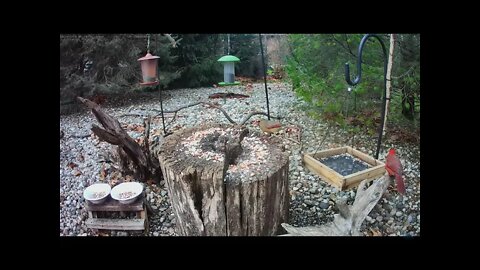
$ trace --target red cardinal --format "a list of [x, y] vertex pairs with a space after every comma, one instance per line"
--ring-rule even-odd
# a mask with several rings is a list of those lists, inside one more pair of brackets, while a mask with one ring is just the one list
[[393, 149], [390, 149], [388, 154], [386, 158], [386, 169], [390, 177], [391, 176], [395, 176], [396, 184], [398, 192], [402, 194], [403, 196], [405, 193], [405, 187], [403, 179], [403, 168], [401, 163], [399, 159], [395, 154], [395, 149], [391, 148]]

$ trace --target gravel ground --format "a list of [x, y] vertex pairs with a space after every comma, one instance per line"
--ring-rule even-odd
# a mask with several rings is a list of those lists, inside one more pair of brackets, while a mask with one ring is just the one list
[[[291, 197], [289, 223], [295, 226], [320, 225], [333, 220], [333, 214], [338, 212], [335, 206], [336, 200], [340, 198], [347, 199], [347, 203], [353, 203], [356, 189], [341, 191], [329, 185], [303, 166], [301, 160], [303, 153], [316, 151], [326, 132], [327, 124], [311, 118], [307, 116], [304, 103], [296, 98], [289, 85], [281, 83], [269, 84], [270, 115], [280, 116], [283, 127], [278, 136], [291, 138], [284, 140], [286, 150], [290, 155], [290, 167], [289, 176]], [[59, 228], [61, 236], [83, 236], [98, 235], [98, 233], [86, 228], [85, 221], [88, 216], [84, 207], [83, 190], [91, 184], [102, 181], [102, 166], [107, 172], [105, 179], [109, 179], [112, 165], [106, 162], [104, 157], [112, 146], [89, 135], [92, 124], [98, 124], [93, 115], [88, 111], [60, 117], [60, 128], [66, 134], [60, 141], [60, 224]], [[403, 164], [406, 183], [406, 196], [401, 197], [392, 185], [389, 190], [375, 207], [362, 225], [362, 232], [366, 235], [415, 236], [420, 235], [420, 152], [419, 145], [396, 143], [390, 142], [387, 135], [382, 144], [379, 159], [384, 161], [390, 147], [395, 147]], [[170, 90], [164, 92], [164, 110], [171, 110], [197, 101], [217, 102], [230, 116], [235, 122], [241, 122], [251, 111], [266, 111], [264, 84], [254, 84], [253, 90], [247, 92], [243, 86], [229, 86], [228, 91], [250, 95], [248, 99], [220, 99], [208, 100], [207, 95], [227, 90], [222, 88], [205, 88]], [[143, 117], [138, 115], [157, 114], [160, 108], [158, 93], [141, 93], [134, 99], [126, 97], [108, 101], [104, 106], [107, 113], [118, 118], [121, 123], [142, 125]], [[165, 184], [162, 180], [158, 185], [148, 183], [146, 189], [147, 198], [155, 213], [149, 217], [150, 223], [149, 236], [171, 236], [176, 235], [174, 231], [175, 220], [169, 201]], [[199, 105], [181, 110], [172, 123], [172, 114], [167, 114], [165, 120], [169, 132], [206, 123], [229, 123], [221, 112], [203, 105]], [[343, 146], [347, 143], [348, 139], [343, 129], [332, 127], [320, 150]], [[376, 137], [357, 134], [353, 147], [372, 156], [376, 145]], [[160, 116], [152, 120], [152, 138], [162, 133], [162, 122]], [[253, 116], [247, 123], [248, 128], [259, 129], [254, 120], [266, 118], [263, 116]], [[125, 236], [131, 233], [118, 231], [101, 235]], [[129, 130], [128, 133], [134, 138], [142, 137], [142, 133]], [[301, 131], [301, 144], [294, 142], [299, 140], [297, 130]], [[121, 116], [126, 114], [138, 114], [135, 116]]]

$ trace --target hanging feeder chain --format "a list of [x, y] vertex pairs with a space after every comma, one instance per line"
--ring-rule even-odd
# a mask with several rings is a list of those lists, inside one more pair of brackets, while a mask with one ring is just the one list
[[230, 34], [227, 34], [227, 55], [231, 54], [230, 53]]
[[150, 53], [150, 48], [149, 50], [150, 46], [150, 34], [147, 34], [147, 53]]

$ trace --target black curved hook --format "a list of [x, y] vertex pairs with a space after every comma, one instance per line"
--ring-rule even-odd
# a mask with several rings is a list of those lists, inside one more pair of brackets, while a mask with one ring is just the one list
[[358, 51], [357, 68], [357, 76], [352, 83], [350, 79], [350, 72], [348, 63], [345, 64], [345, 79], [347, 83], [351, 86], [355, 86], [360, 82], [361, 78], [361, 74], [362, 54], [364, 46], [367, 40], [371, 37], [376, 38], [380, 43], [382, 47], [384, 58], [384, 92], [382, 106], [381, 124], [378, 137], [377, 143], [377, 147], [375, 157], [375, 159], [378, 159], [380, 148], [381, 143], [384, 124], [385, 113], [386, 95], [386, 79], [388, 58], [385, 45], [379, 36], [375, 34], [366, 34], [362, 39], [360, 43]]
[[[366, 34], [362, 39], [359, 46], [358, 50], [357, 71], [357, 75], [353, 82], [351, 81], [350, 76], [350, 72], [349, 63], [345, 63], [345, 79], [347, 83], [351, 86], [354, 86], [358, 84], [361, 80], [361, 73], [362, 55], [363, 49], [366, 42], [370, 37], [375, 37], [380, 43], [382, 47], [385, 59], [387, 59], [387, 55], [385, 46], [383, 42], [379, 36], [375, 34]], [[386, 74], [386, 68], [385, 69], [385, 76]], [[386, 63], [385, 62], [385, 67], [386, 67]]]

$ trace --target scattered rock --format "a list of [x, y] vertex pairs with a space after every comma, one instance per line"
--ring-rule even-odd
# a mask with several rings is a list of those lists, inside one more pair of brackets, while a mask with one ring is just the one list
[[415, 220], [417, 219], [415, 215], [410, 214], [409, 216], [408, 214], [407, 221], [410, 225], [411, 224], [417, 221]]
[[310, 206], [314, 205], [316, 204], [312, 201], [308, 199], [307, 199], [303, 201], [306, 202], [304, 203]]
[[[317, 175], [304, 168], [302, 164], [303, 153], [316, 151], [319, 142], [318, 135], [323, 134], [328, 125], [322, 122], [308, 117], [305, 102], [298, 99], [289, 86], [283, 86], [270, 94], [270, 103], [273, 114], [283, 116], [286, 123], [302, 127], [302, 149], [296, 144], [287, 142], [286, 150], [290, 155], [290, 164], [289, 168], [291, 197], [290, 217], [288, 223], [297, 226], [310, 226], [324, 224], [333, 221], [333, 215], [338, 212], [329, 206], [335, 205], [338, 199], [347, 199], [348, 204], [352, 204], [356, 194], [355, 190], [340, 191], [323, 180]], [[60, 141], [60, 235], [95, 235], [92, 230], [87, 230], [84, 220], [89, 216], [83, 207], [84, 201], [82, 193], [85, 187], [99, 181], [107, 181], [111, 176], [111, 172], [105, 176], [106, 180], [100, 179], [100, 169], [103, 164], [112, 171], [108, 163], [98, 162], [100, 150], [108, 152], [112, 146], [91, 137], [82, 139], [70, 137], [69, 134], [88, 134], [92, 123], [96, 123], [96, 119], [89, 111], [84, 113], [60, 116], [60, 129], [64, 131], [66, 136]], [[417, 145], [392, 144], [387, 137], [381, 148], [379, 159], [383, 160], [390, 147], [396, 147], [408, 178], [408, 196], [399, 197], [396, 191], [387, 192], [362, 227], [362, 232], [368, 231], [371, 225], [377, 222], [392, 231], [385, 234], [420, 235], [420, 196], [419, 149]], [[176, 235], [173, 228], [175, 221], [169, 201], [165, 179], [154, 185], [147, 185], [147, 201], [152, 202], [152, 209], [157, 210], [150, 216], [150, 230], [154, 236], [167, 235]], [[182, 128], [198, 125], [200, 121], [207, 122], [216, 122], [220, 118], [222, 123], [228, 123], [221, 113], [202, 106], [197, 106], [182, 110], [182, 117], [177, 117], [172, 126]], [[234, 119], [244, 118], [244, 112], [256, 110], [265, 106], [263, 84], [256, 85], [248, 104], [235, 100], [226, 100], [221, 106]], [[177, 108], [215, 92], [214, 88], [201, 88], [197, 89], [179, 89], [167, 92], [164, 107], [169, 108]], [[323, 145], [324, 149], [333, 148], [346, 141], [345, 133], [335, 126]], [[368, 135], [360, 134], [354, 138], [357, 149], [365, 153], [373, 154], [375, 143]], [[140, 106], [129, 104], [105, 108], [108, 113], [117, 116], [140, 110]], [[145, 111], [159, 108], [158, 95], [152, 93], [151, 97], [142, 99], [141, 104]], [[119, 117], [121, 123], [143, 125], [143, 117]], [[152, 130], [161, 130], [161, 122], [153, 121]], [[407, 227], [403, 230], [401, 216], [405, 216]], [[69, 162], [73, 162], [79, 166], [72, 168], [68, 167]], [[232, 87], [233, 91], [243, 91], [241, 87]], [[248, 128], [258, 129], [247, 122]], [[208, 115], [208, 117], [196, 117], [199, 115]], [[274, 83], [272, 87], [283, 84]], [[143, 134], [131, 134], [135, 137]]]
[[329, 203], [326, 203], [322, 201], [319, 205], [321, 209], [327, 209], [329, 207]]
[[128, 232], [122, 231], [118, 231], [117, 234], [117, 236], [128, 236], [129, 235]]

